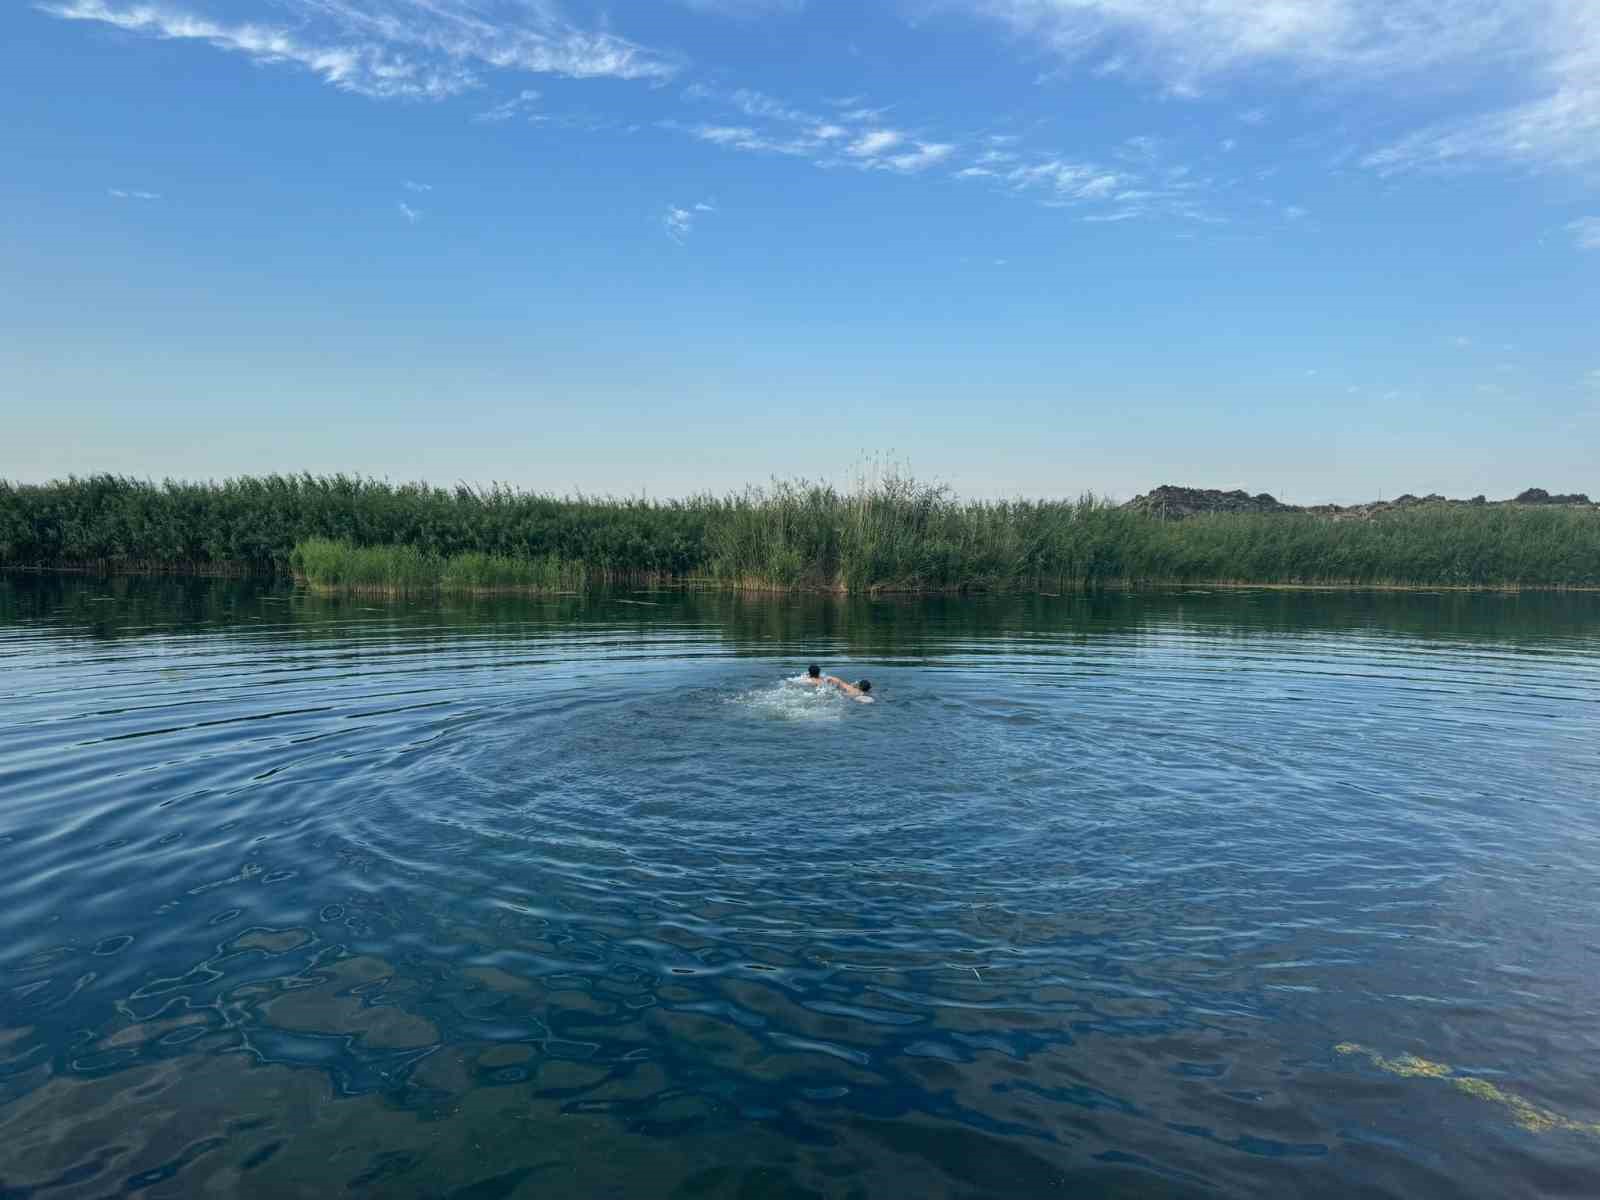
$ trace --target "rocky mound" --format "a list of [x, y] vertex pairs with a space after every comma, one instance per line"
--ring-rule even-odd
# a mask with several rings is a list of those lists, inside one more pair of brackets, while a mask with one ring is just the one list
[[1242, 490], [1195, 489], [1172, 485], [1163, 485], [1130, 501], [1124, 506], [1165, 519], [1178, 519], [1203, 513], [1262, 513], [1296, 511], [1292, 507], [1283, 504], [1267, 493], [1251, 495]]
[[1552, 495], [1542, 488], [1529, 488], [1514, 498], [1514, 503], [1536, 505], [1590, 505], [1592, 502], [1586, 493], [1577, 493]]
[[1573, 506], [1599, 508], [1585, 493], [1553, 494], [1541, 488], [1529, 488], [1510, 500], [1490, 501], [1482, 494], [1466, 500], [1452, 499], [1436, 493], [1420, 496], [1406, 493], [1392, 499], [1353, 505], [1326, 504], [1307, 506], [1286, 505], [1267, 493], [1252, 495], [1242, 490], [1229, 491], [1163, 485], [1128, 502], [1123, 506], [1163, 519], [1179, 519], [1208, 513], [1306, 513], [1344, 519], [1370, 518], [1392, 511], [1430, 505], [1467, 506], [1507, 505]]

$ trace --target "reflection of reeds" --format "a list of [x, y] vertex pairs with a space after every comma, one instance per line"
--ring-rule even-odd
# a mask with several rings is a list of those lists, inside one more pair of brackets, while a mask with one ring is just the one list
[[1133, 584], [1213, 582], [1296, 585], [1600, 587], [1600, 516], [1587, 508], [1417, 505], [1365, 520], [1335, 520], [1311, 514], [1221, 514], [1167, 522], [1089, 496], [1063, 501], [962, 501], [945, 489], [888, 471], [844, 491], [827, 484], [782, 481], [735, 495], [668, 501], [552, 497], [502, 487], [441, 489], [348, 477], [276, 476], [211, 484], [151, 483], [106, 476], [34, 486], [0, 483], [0, 564], [43, 567], [234, 569], [280, 574], [294, 569], [322, 586], [373, 590], [558, 591], [607, 583], [704, 583], [747, 590], [906, 591], [1025, 590], [1049, 592]]

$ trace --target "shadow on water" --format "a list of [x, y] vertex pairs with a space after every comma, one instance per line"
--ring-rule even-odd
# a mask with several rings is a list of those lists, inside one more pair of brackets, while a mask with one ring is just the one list
[[[316, 597], [256, 581], [0, 579], [0, 1198], [214, 1193], [248, 1196], [1350, 1196], [1583, 1194], [1600, 1167], [1592, 1068], [1600, 1048], [1592, 905], [1600, 875], [1593, 781], [1600, 770], [1600, 599], [1592, 596], [1276, 592], [858, 600], [665, 593], [400, 605]], [[877, 680], [883, 702], [868, 708], [785, 681], [808, 658]]]

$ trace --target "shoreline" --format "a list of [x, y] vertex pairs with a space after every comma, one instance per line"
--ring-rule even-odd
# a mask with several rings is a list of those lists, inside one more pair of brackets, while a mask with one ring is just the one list
[[1108, 592], [1233, 592], [1254, 590], [1343, 593], [1380, 592], [1390, 593], [1513, 594], [1600, 593], [1600, 584], [1557, 584], [1508, 581], [1472, 584], [1345, 580], [1319, 581], [1261, 581], [1246, 579], [1109, 579], [1075, 585], [1055, 584], [1056, 588], [973, 585], [937, 586], [877, 586], [853, 590], [841, 585], [785, 585], [753, 581], [737, 582], [705, 578], [603, 581], [587, 587], [555, 589], [526, 585], [467, 587], [438, 583], [415, 586], [323, 583], [310, 580], [302, 573], [263, 572], [226, 565], [201, 570], [144, 565], [98, 567], [78, 564], [57, 566], [0, 564], [0, 575], [69, 576], [84, 578], [160, 578], [180, 580], [232, 580], [290, 584], [317, 596], [398, 599], [441, 597], [495, 598], [500, 597], [552, 598], [604, 594], [627, 589], [630, 593], [717, 592], [755, 596], [829, 596], [844, 599], [993, 596], [1055, 598], [1088, 596]]

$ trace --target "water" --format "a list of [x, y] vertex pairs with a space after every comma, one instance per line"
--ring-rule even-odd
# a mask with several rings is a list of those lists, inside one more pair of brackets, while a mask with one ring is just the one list
[[[1242, 594], [861, 602], [656, 595], [432, 605], [332, 602], [254, 584], [0, 580], [0, 1196], [972, 1196], [1592, 1196], [1600, 1175], [1600, 943], [1593, 918], [1600, 895], [1600, 597]], [[785, 682], [809, 660], [876, 684], [873, 707]]]

